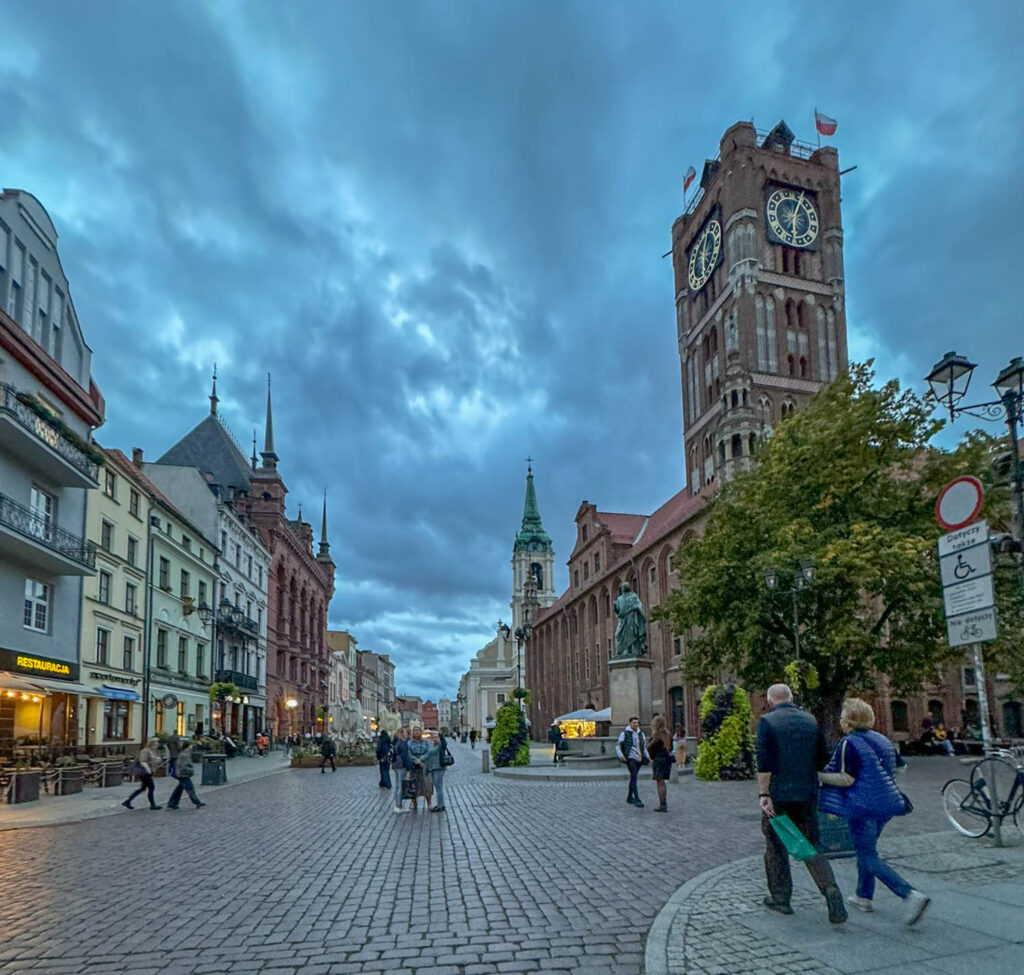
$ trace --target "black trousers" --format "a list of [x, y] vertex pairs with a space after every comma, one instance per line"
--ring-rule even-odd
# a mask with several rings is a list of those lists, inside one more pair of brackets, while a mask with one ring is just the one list
[[390, 772], [390, 763], [386, 760], [379, 760], [380, 778], [379, 785], [383, 787], [392, 788]]
[[[767, 882], [770, 895], [775, 902], [789, 904], [792, 892], [792, 882], [788, 852], [770, 823], [769, 817], [762, 813], [762, 831], [766, 839], [766, 847], [764, 858]], [[787, 815], [810, 842], [816, 845], [818, 838], [816, 804], [814, 799], [803, 802], [774, 802], [775, 813]], [[819, 890], [824, 893], [827, 888], [837, 886], [830, 862], [819, 853], [805, 863]]]
[[634, 799], [639, 800], [637, 785], [637, 781], [638, 773], [641, 767], [641, 762], [631, 759], [627, 759], [627, 765], [630, 775], [628, 791], [628, 799]]
[[149, 773], [142, 773], [139, 774], [140, 787], [128, 797], [129, 803], [143, 792], [147, 792], [150, 806], [156, 806], [154, 793], [155, 787], [153, 776]]
[[325, 773], [326, 765], [329, 761], [331, 766], [332, 772], [336, 770], [335, 763], [333, 754], [328, 756], [322, 756], [321, 765], [321, 771]]

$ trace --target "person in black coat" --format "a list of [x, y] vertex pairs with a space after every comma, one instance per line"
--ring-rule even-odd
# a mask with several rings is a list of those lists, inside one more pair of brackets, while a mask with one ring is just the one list
[[390, 774], [390, 769], [392, 745], [391, 738], [386, 730], [381, 730], [378, 739], [376, 754], [380, 771], [379, 788], [384, 788], [390, 790], [392, 786]]
[[321, 773], [325, 774], [327, 761], [329, 761], [332, 769], [332, 773], [336, 771], [335, 758], [337, 749], [334, 741], [330, 738], [325, 736], [321, 738], [320, 742], [321, 760]]
[[563, 737], [558, 722], [553, 722], [548, 733], [548, 739], [553, 745], [553, 763], [557, 765], [558, 757], [558, 751]]

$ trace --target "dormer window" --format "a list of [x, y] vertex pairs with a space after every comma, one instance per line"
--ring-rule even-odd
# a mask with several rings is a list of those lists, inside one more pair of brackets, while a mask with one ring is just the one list
[[588, 530], [585, 524], [582, 527], [582, 540], [585, 544], [588, 538]]

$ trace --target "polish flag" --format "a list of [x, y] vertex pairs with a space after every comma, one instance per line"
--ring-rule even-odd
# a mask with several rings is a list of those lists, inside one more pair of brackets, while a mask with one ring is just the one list
[[827, 136], [833, 136], [837, 128], [837, 121], [822, 113], [815, 109], [815, 123], [817, 131], [820, 135]]
[[693, 166], [690, 166], [684, 176], [684, 193], [686, 192], [696, 176], [696, 172]]

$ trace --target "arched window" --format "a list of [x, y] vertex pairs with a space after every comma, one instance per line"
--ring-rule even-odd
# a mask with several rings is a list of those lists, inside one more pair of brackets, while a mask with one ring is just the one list
[[909, 732], [909, 723], [908, 708], [906, 703], [902, 701], [892, 701], [891, 706], [892, 732]]
[[739, 407], [739, 396], [737, 390], [733, 390], [731, 394], [731, 404], [733, 408]]
[[788, 373], [791, 377], [795, 375], [795, 359], [793, 355], [788, 355]]
[[735, 458], [742, 456], [742, 438], [740, 434], [733, 434], [731, 440], [731, 456]]
[[744, 389], [742, 392], [742, 404], [744, 407], [748, 406], [748, 390]]
[[945, 723], [944, 710], [944, 705], [942, 701], [937, 699], [932, 699], [928, 701], [928, 712], [935, 724]]
[[685, 710], [683, 700], [683, 692], [682, 688], [677, 686], [669, 690], [670, 706], [670, 731], [674, 732], [677, 726], [681, 726], [685, 730]]

